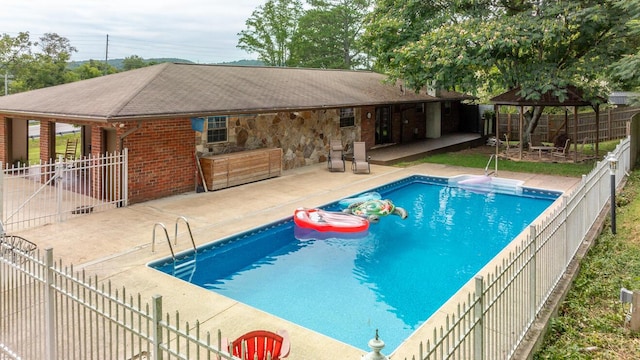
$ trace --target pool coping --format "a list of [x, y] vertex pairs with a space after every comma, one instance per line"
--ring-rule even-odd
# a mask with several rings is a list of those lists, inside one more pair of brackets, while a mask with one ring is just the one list
[[[190, 193], [75, 218], [65, 222], [20, 232], [21, 236], [36, 242], [40, 248], [54, 247], [54, 256], [59, 257], [66, 263], [76, 264], [73, 268], [95, 274], [103, 281], [110, 281], [118, 286], [127, 288], [129, 293], [139, 292], [144, 300], [160, 293], [163, 297], [163, 307], [166, 312], [180, 311], [181, 318], [193, 322], [198, 319], [202, 330], [216, 331], [221, 328], [224, 335], [232, 337], [251, 328], [288, 328], [292, 342], [291, 359], [345, 359], [361, 357], [366, 352], [208, 291], [179, 280], [168, 281], [166, 275], [145, 267], [148, 262], [164, 257], [168, 252], [166, 244], [159, 243], [155, 254], [150, 251], [151, 236], [153, 225], [158, 222], [171, 224], [180, 216], [188, 217], [198, 246], [210, 242], [212, 237], [221, 238], [290, 216], [293, 210], [298, 206], [315, 207], [414, 174], [448, 177], [461, 174], [482, 174], [482, 170], [443, 165], [423, 164], [407, 168], [401, 168], [372, 165], [371, 174], [329, 173], [324, 164], [284, 172], [281, 177], [208, 193]], [[526, 186], [535, 188], [568, 191], [580, 182], [580, 178], [557, 177], [533, 174], [501, 172], [497, 176], [523, 180]], [[392, 352], [394, 358], [411, 357], [419, 352], [413, 338], [423, 336], [415, 333], [396, 349], [385, 349], [384, 353]], [[181, 230], [176, 252], [183, 251], [191, 246]]]

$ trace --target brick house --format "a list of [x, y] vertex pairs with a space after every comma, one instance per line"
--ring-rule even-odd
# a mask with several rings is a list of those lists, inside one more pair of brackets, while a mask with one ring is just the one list
[[270, 148], [282, 149], [281, 167], [289, 169], [327, 161], [329, 139], [340, 138], [348, 151], [353, 141], [365, 141], [368, 148], [434, 138], [453, 132], [477, 132], [477, 113], [462, 102], [472, 97], [452, 92], [414, 93], [397, 84], [385, 83], [385, 76], [371, 72], [357, 71], [165, 63], [135, 70], [7, 96], [0, 98], [0, 161], [6, 164], [27, 156], [28, 120], [40, 121], [40, 159], [45, 162], [55, 157], [55, 122], [68, 123], [80, 127], [82, 136], [81, 153], [96, 155], [128, 149], [129, 157], [128, 199], [134, 203], [192, 191], [199, 180], [195, 154], [206, 156]]

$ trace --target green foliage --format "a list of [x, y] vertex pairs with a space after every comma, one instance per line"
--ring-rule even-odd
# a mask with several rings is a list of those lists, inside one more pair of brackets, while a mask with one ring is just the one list
[[[14, 38], [4, 33], [0, 41], [0, 67], [12, 74], [13, 80], [9, 85], [10, 93], [18, 92], [41, 88], [78, 80], [76, 76], [70, 72], [66, 65], [75, 49], [66, 38], [54, 33], [47, 33], [36, 42], [32, 42], [28, 32], [23, 32]], [[38, 52], [33, 52], [32, 47], [40, 48]]]
[[289, 62], [291, 47], [291, 41], [297, 29], [298, 21], [303, 13], [302, 4], [300, 0], [269, 0], [263, 5], [258, 7], [246, 21], [246, 29], [239, 33], [239, 38], [237, 47], [251, 53], [256, 53], [259, 60], [270, 66], [287, 66]]
[[603, 84], [597, 81], [606, 67], [621, 57], [629, 49], [625, 39], [629, 14], [614, 6], [619, 0], [591, 1], [572, 0], [559, 2], [545, 2], [522, 0], [461, 0], [453, 3], [441, 1], [434, 2], [387, 0], [379, 0], [374, 11], [369, 18], [364, 38], [376, 59], [376, 67], [389, 72], [392, 80], [403, 79], [407, 85], [417, 90], [431, 86], [475, 94], [478, 88], [488, 85], [490, 89], [509, 89], [520, 86], [522, 95], [529, 99], [536, 99], [548, 91], [564, 97], [566, 85], [573, 84], [586, 90], [588, 96], [603, 95]]
[[626, 13], [630, 14], [628, 22], [626, 24], [627, 30], [627, 37], [626, 41], [631, 44], [629, 52], [625, 53], [620, 60], [612, 65], [609, 69], [609, 73], [613, 80], [617, 81], [618, 86], [622, 90], [640, 90], [640, 0], [621, 0], [615, 5]]
[[367, 59], [359, 42], [359, 38], [362, 31], [362, 18], [369, 12], [370, 0], [316, 0], [310, 2], [312, 8], [306, 10], [299, 20], [297, 30], [292, 39], [290, 66], [317, 68], [347, 69], [367, 67]]

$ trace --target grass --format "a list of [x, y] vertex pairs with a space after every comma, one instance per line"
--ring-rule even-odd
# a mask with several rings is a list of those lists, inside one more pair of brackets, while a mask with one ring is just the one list
[[[581, 163], [559, 162], [555, 163], [545, 162], [516, 161], [499, 159], [498, 169], [505, 171], [523, 172], [561, 176], [579, 177], [590, 172], [595, 164], [595, 160]], [[439, 154], [427, 156], [417, 161], [401, 163], [396, 166], [402, 167], [409, 166], [421, 163], [432, 163], [473, 168], [485, 168], [490, 155], [495, 152], [495, 148], [486, 146], [479, 148], [474, 148], [463, 151]], [[618, 141], [604, 142], [599, 144], [600, 159], [608, 152], [614, 149]], [[583, 149], [581, 144], [577, 150], [586, 155], [594, 155], [593, 149], [588, 146]], [[494, 166], [492, 161], [490, 168]]]
[[581, 263], [579, 272], [567, 296], [560, 307], [558, 316], [552, 319], [542, 347], [534, 356], [535, 360], [550, 359], [636, 359], [640, 357], [640, 334], [631, 331], [625, 324], [625, 315], [619, 299], [619, 294], [622, 287], [632, 290], [640, 290], [640, 196], [640, 170], [634, 170], [630, 175], [624, 188], [616, 197], [616, 235], [611, 234], [610, 225], [605, 228]]
[[[30, 164], [34, 164], [39, 163], [40, 159], [40, 138], [29, 139], [28, 152], [28, 158]], [[80, 133], [72, 133], [68, 134], [56, 135], [56, 142], [55, 153], [64, 153], [66, 147], [67, 139], [80, 139]], [[79, 155], [80, 146], [78, 146], [77, 150], [77, 155]]]

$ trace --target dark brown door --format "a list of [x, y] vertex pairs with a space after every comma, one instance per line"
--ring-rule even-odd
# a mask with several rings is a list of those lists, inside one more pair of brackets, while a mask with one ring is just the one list
[[392, 128], [391, 119], [391, 111], [390, 107], [377, 107], [376, 110], [376, 116], [375, 129], [376, 135], [375, 140], [375, 144], [384, 144], [392, 142], [392, 136], [391, 132]]

